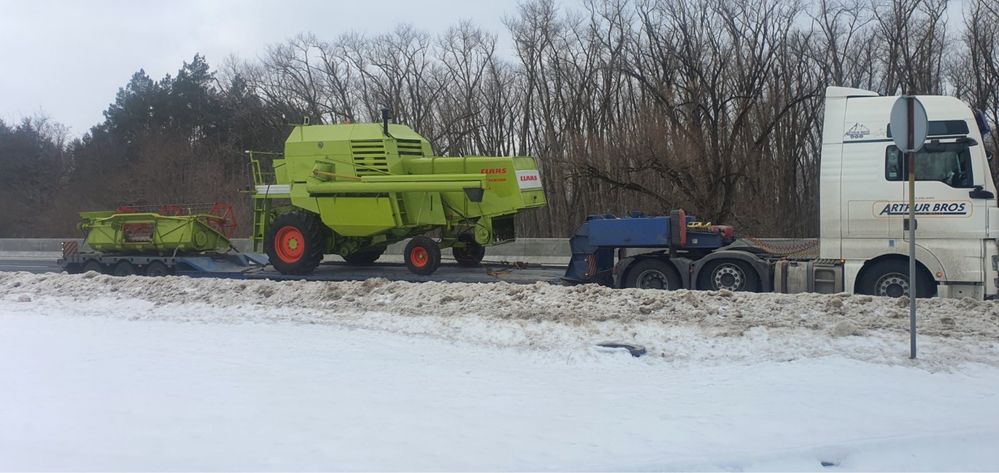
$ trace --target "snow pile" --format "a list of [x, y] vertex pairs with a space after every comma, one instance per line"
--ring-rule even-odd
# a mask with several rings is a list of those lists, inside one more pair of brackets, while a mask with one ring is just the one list
[[[393, 282], [380, 279], [352, 282], [323, 282], [209, 279], [178, 277], [148, 278], [136, 276], [121, 278], [91, 273], [85, 275], [0, 273], [0, 298], [5, 301], [31, 300], [23, 310], [39, 305], [77, 308], [76, 313], [138, 319], [217, 322], [267, 322], [280, 321], [382, 330], [498, 346], [525, 347], [552, 351], [590, 352], [595, 343], [611, 341], [644, 345], [649, 357], [674, 362], [790, 360], [835, 355], [881, 363], [908, 363], [908, 300], [865, 296], [801, 294], [794, 295], [685, 291], [618, 290], [592, 285], [568, 287], [539, 283], [533, 285]], [[999, 366], [999, 303], [988, 301], [933, 299], [919, 301], [919, 329], [922, 339], [920, 366], [932, 369], [949, 367], [966, 361]], [[127, 313], [111, 310], [124, 299], [138, 300], [146, 305]]]
[[[996, 303], [946, 300], [920, 301], [922, 331], [920, 359], [909, 362], [905, 301], [865, 297], [644, 291], [540, 285], [362, 282], [286, 282], [0, 273], [0, 470], [185, 470], [421, 470], [446, 471], [609, 470], [839, 471], [848, 470], [990, 470], [999, 464], [999, 402], [999, 356]], [[626, 351], [595, 348], [605, 340], [645, 345], [647, 355], [635, 359]]]

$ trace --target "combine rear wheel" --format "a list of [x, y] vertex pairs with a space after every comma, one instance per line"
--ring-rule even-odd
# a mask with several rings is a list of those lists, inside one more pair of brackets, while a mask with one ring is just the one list
[[327, 239], [328, 230], [316, 215], [301, 211], [294, 211], [277, 216], [272, 223], [265, 239], [265, 249], [271, 265], [282, 274], [302, 275], [312, 273], [321, 261], [323, 257]]
[[467, 267], [471, 267], [478, 266], [484, 258], [485, 252], [485, 247], [473, 241], [464, 241], [464, 247], [453, 247], [452, 250], [453, 255], [456, 261], [460, 266]]
[[440, 266], [441, 258], [441, 252], [437, 243], [433, 240], [424, 236], [418, 236], [411, 239], [405, 249], [404, 256], [407, 267], [412, 272], [419, 275], [430, 275]]

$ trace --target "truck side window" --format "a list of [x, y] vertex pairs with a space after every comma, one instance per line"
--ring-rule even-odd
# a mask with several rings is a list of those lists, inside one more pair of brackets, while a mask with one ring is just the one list
[[[924, 148], [915, 154], [916, 181], [939, 181], [955, 188], [973, 188], [973, 179], [970, 153], [968, 148], [940, 150], [928, 150]], [[886, 151], [885, 166], [885, 178], [889, 181], [906, 181], [908, 177], [908, 171], [904, 154], [894, 146], [889, 146]]]

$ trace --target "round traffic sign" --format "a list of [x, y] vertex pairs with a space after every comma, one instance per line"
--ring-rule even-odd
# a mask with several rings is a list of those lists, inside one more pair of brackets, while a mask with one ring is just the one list
[[[928, 122], [926, 111], [920, 101], [915, 96], [901, 96], [895, 102], [892, 108], [890, 118], [890, 124], [892, 137], [898, 149], [904, 152], [915, 152], [921, 148], [927, 136]], [[910, 116], [912, 119], [910, 125]]]

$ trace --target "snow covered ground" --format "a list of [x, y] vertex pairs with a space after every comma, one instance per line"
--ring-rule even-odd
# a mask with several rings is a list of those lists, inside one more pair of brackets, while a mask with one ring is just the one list
[[[999, 303], [969, 301], [920, 300], [921, 359], [907, 360], [906, 308], [900, 301], [856, 296], [781, 295], [644, 291], [578, 287], [386, 282], [314, 283], [0, 273], [0, 470], [677, 470], [999, 470]], [[645, 345], [649, 354], [638, 358], [594, 345], [607, 340]]]

